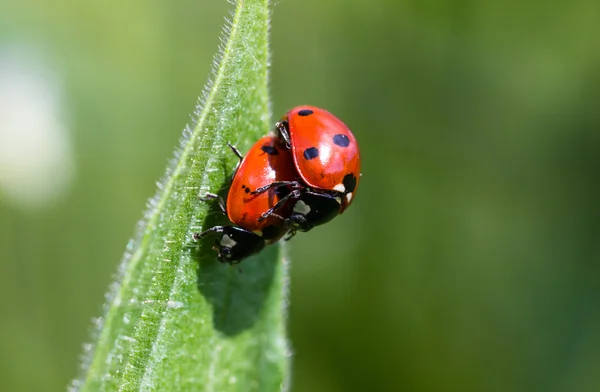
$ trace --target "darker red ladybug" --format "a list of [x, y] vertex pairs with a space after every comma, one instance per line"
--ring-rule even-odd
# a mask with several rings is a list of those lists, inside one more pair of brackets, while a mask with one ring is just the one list
[[276, 123], [276, 128], [281, 138], [291, 150], [295, 166], [304, 183], [316, 191], [324, 191], [328, 194], [340, 199], [341, 207], [338, 213], [342, 213], [350, 205], [355, 195], [360, 177], [360, 157], [358, 143], [349, 128], [338, 118], [326, 110], [311, 106], [298, 106], [289, 111], [281, 122]]
[[[294, 199], [288, 197], [278, 204], [283, 198], [290, 193], [290, 188], [286, 186], [272, 187], [261, 193], [253, 193], [252, 191], [273, 183], [294, 181], [298, 178], [291, 153], [279, 139], [272, 136], [265, 136], [256, 143], [243, 158], [237, 150], [230, 145], [232, 149], [240, 158], [240, 162], [236, 171], [229, 189], [226, 206], [218, 196], [210, 193], [206, 195], [207, 199], [218, 198], [223, 211], [234, 225], [228, 226], [215, 226], [201, 233], [194, 233], [194, 239], [199, 239], [210, 233], [219, 233], [215, 248], [218, 252], [218, 259], [223, 262], [236, 263], [249, 256], [260, 251], [264, 246], [280, 239], [288, 232], [289, 228], [285, 221], [291, 216]], [[278, 205], [276, 213], [272, 211], [261, 220], [261, 215], [276, 205]]]

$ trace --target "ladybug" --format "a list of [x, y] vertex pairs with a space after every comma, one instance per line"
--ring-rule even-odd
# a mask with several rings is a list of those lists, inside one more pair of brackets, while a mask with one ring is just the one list
[[326, 110], [312, 106], [299, 106], [290, 110], [276, 126], [277, 133], [291, 151], [296, 170], [307, 187], [323, 192], [340, 199], [340, 215], [351, 204], [357, 188], [360, 176], [360, 157], [358, 143], [349, 128], [338, 118]]
[[[293, 198], [287, 197], [291, 190], [288, 186], [271, 187], [260, 193], [252, 191], [276, 182], [292, 182], [298, 178], [290, 151], [279, 139], [273, 136], [265, 136], [255, 143], [244, 158], [234, 146], [228, 145], [240, 159], [229, 189], [226, 205], [216, 194], [207, 193], [204, 199], [217, 199], [222, 210], [233, 224], [228, 226], [214, 226], [201, 233], [195, 233], [193, 237], [196, 241], [210, 233], [218, 233], [215, 249], [221, 262], [238, 263], [245, 258], [262, 250], [265, 246], [281, 239], [289, 230], [286, 220], [292, 214]], [[277, 213], [274, 209], [262, 219], [260, 219], [264, 212], [268, 211], [277, 204]]]
[[277, 135], [292, 153], [295, 166], [301, 181], [283, 181], [275, 182], [254, 191], [257, 195], [274, 187], [288, 187], [292, 190], [273, 207], [263, 213], [260, 219], [265, 219], [291, 198], [296, 200], [293, 204], [292, 214], [285, 220], [291, 231], [307, 231], [316, 226], [325, 223], [344, 211], [352, 202], [360, 176], [360, 160], [358, 144], [350, 129], [338, 118], [325, 110], [311, 106], [301, 106], [291, 109], [276, 126]]

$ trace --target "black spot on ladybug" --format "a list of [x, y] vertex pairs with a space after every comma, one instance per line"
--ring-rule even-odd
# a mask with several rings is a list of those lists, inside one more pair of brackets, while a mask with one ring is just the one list
[[310, 160], [315, 158], [319, 156], [319, 150], [315, 147], [310, 147], [305, 150], [303, 155], [305, 159]]
[[270, 145], [263, 145], [261, 148], [262, 151], [270, 155], [278, 155], [278, 150], [274, 147]]
[[312, 112], [314, 111], [307, 109], [302, 110], [298, 111], [298, 115], [301, 116], [308, 116], [314, 113]]
[[357, 181], [356, 177], [351, 173], [345, 175], [342, 182], [345, 188], [345, 193], [351, 193], [355, 191]]
[[333, 143], [341, 147], [348, 147], [349, 143], [350, 145], [350, 141], [349, 139], [346, 135], [342, 134], [336, 134], [333, 138]]
[[273, 225], [270, 225], [263, 228], [262, 233], [262, 237], [267, 240], [274, 238], [279, 234], [279, 229]]
[[247, 186], [243, 184], [242, 186], [242, 190], [243, 188], [245, 192], [248, 193], [250, 192], [250, 190]]

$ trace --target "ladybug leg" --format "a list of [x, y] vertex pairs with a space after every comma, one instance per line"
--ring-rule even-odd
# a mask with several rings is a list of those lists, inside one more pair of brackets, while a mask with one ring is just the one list
[[287, 234], [285, 238], [284, 237], [284, 241], [288, 241], [295, 236], [297, 231], [295, 229], [291, 229]]
[[258, 222], [260, 222], [265, 219], [272, 215], [274, 215], [278, 217], [280, 217], [281, 216], [275, 214], [275, 210], [276, 211], [280, 208], [291, 198], [299, 198], [302, 192], [301, 190], [296, 189], [283, 197], [272, 207], [268, 210], [263, 213], [259, 219], [258, 217]]
[[204, 237], [210, 233], [224, 233], [225, 231], [225, 226], [214, 226], [200, 233], [197, 232], [193, 234], [193, 239], [197, 241], [198, 240]]
[[242, 161], [243, 157], [243, 156], [237, 148], [233, 145], [229, 143], [227, 143], [227, 144], [236, 156], [239, 158], [240, 162]]
[[[273, 216], [277, 218], [278, 218], [283, 221], [284, 219], [285, 221], [285, 218], [278, 214], [274, 212], [270, 212], [269, 215], [269, 216]], [[258, 219], [259, 222], [263, 220], [262, 216], [261, 218]]]
[[287, 121], [281, 121], [276, 123], [275, 127], [277, 131], [281, 137], [285, 142], [286, 146], [287, 149], [291, 149], [291, 145], [288, 127], [289, 127], [289, 125]]
[[258, 188], [254, 191], [250, 193], [254, 195], [263, 193], [269, 190], [270, 189], [285, 186], [290, 186], [294, 189], [299, 189], [301, 186], [299, 182], [297, 181], [275, 181], [271, 183], [262, 187]]
[[232, 151], [238, 158], [239, 159], [238, 162], [235, 167], [231, 178], [230, 181], [232, 181], [235, 176], [240, 165], [243, 159], [243, 155], [241, 153], [235, 146], [230, 143], [227, 143], [227, 144]]
[[201, 197], [200, 200], [204, 201], [208, 201], [216, 199], [223, 214], [227, 215], [224, 199], [220, 196], [216, 194], [207, 192], [204, 197]]

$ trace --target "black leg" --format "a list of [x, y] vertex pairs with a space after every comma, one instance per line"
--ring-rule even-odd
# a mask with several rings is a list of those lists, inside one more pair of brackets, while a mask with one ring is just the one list
[[270, 189], [283, 186], [292, 186], [294, 190], [295, 189], [299, 189], [301, 186], [299, 182], [297, 181], [276, 181], [262, 187], [257, 188], [255, 191], [251, 192], [251, 194], [260, 194], [265, 192]]
[[296, 230], [293, 230], [293, 229], [289, 231], [284, 239], [284, 241], [288, 241], [296, 235]]
[[286, 121], [279, 121], [281, 122], [277, 122], [275, 126], [277, 131], [286, 144], [286, 148], [289, 149], [291, 148], [290, 138], [288, 128], [288, 122]]
[[233, 152], [239, 159], [241, 161], [243, 159], [243, 155], [240, 152], [236, 147], [229, 143], [227, 143], [227, 144]]
[[[268, 214], [270, 215], [268, 216], [273, 216], [283, 221], [284, 220], [286, 219], [282, 217], [284, 216], [282, 216], [274, 212], [272, 212]], [[258, 221], [262, 221], [264, 219], [260, 218], [259, 219]]]
[[310, 190], [306, 190], [302, 193], [305, 194], [312, 195], [322, 197], [325, 195], [335, 198], [337, 197], [341, 198], [345, 195], [344, 194], [343, 192], [333, 191], [329, 191], [326, 193], [320, 193], [314, 192]]
[[[298, 198], [300, 197], [301, 191], [299, 190], [295, 190], [280, 199], [275, 205], [268, 210], [264, 212], [258, 220], [259, 222], [265, 219], [271, 215], [274, 215], [275, 211], [276, 211], [284, 205], [291, 197]], [[277, 215], [275, 215], [279, 217], [281, 216]]]
[[214, 226], [200, 233], [195, 233], [193, 234], [193, 238], [194, 240], [198, 240], [210, 233], [222, 233], [226, 230], [224, 226]]
[[225, 203], [223, 198], [220, 196], [216, 194], [207, 192], [204, 197], [201, 197], [200, 200], [205, 201], [213, 200], [216, 199], [223, 214], [227, 215]]

